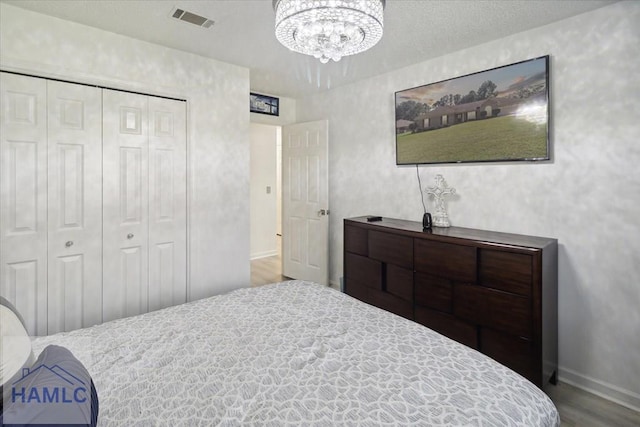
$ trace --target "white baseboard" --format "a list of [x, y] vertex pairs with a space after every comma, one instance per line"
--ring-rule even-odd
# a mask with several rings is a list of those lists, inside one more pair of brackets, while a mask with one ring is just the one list
[[250, 260], [254, 260], [278, 255], [278, 251], [276, 250], [272, 250], [274, 251], [268, 251], [262, 252], [255, 254], [251, 254], [250, 256]]
[[340, 290], [340, 283], [336, 281], [332, 280], [330, 280], [329, 283], [329, 287], [334, 288], [332, 289]]
[[631, 391], [623, 389], [619, 387], [587, 376], [566, 368], [559, 367], [559, 373], [558, 377], [559, 381], [563, 382], [576, 387], [633, 410], [640, 412], [640, 395]]

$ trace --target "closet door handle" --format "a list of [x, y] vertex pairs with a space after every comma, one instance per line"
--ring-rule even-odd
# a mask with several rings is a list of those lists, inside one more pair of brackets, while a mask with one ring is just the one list
[[67, 241], [65, 244], [65, 245], [67, 248], [72, 246], [74, 244], [73, 241]]
[[134, 236], [134, 234], [130, 233], [127, 235], [127, 239], [132, 239]]

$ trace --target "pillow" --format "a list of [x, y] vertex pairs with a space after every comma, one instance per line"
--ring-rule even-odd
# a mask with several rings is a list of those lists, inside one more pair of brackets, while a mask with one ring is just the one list
[[10, 301], [5, 298], [1, 296], [0, 297], [0, 305], [4, 306], [8, 308], [12, 311], [13, 311], [20, 321], [25, 329], [26, 331], [26, 324], [23, 318], [17, 310], [12, 304]]
[[21, 374], [17, 380], [6, 386], [12, 390], [8, 397], [4, 401], [4, 410], [0, 418], [0, 425], [9, 424], [13, 426], [32, 425], [43, 425], [96, 426], [98, 414], [98, 396], [92, 380], [88, 372], [81, 362], [66, 348], [54, 345], [49, 345], [42, 352], [31, 368], [26, 368]]
[[0, 296], [0, 396], [6, 384], [10, 383], [13, 379], [19, 375], [23, 368], [29, 368], [34, 361], [34, 357], [31, 346], [31, 340], [26, 330], [25, 324], [22, 318], [15, 308], [4, 298]]

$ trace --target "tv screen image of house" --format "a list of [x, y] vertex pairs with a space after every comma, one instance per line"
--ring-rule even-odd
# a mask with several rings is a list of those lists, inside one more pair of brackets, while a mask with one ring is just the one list
[[550, 145], [548, 135], [549, 105], [549, 55], [520, 62], [397, 92], [395, 92], [395, 105], [396, 164], [400, 165], [417, 164], [513, 161], [537, 161], [550, 159]]

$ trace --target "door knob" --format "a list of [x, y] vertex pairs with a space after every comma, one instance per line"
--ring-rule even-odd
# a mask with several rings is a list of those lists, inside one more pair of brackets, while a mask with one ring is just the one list
[[322, 216], [329, 215], [330, 211], [328, 210], [322, 209], [318, 211], [318, 216]]
[[127, 239], [132, 239], [134, 236], [134, 234], [130, 233], [127, 235]]

